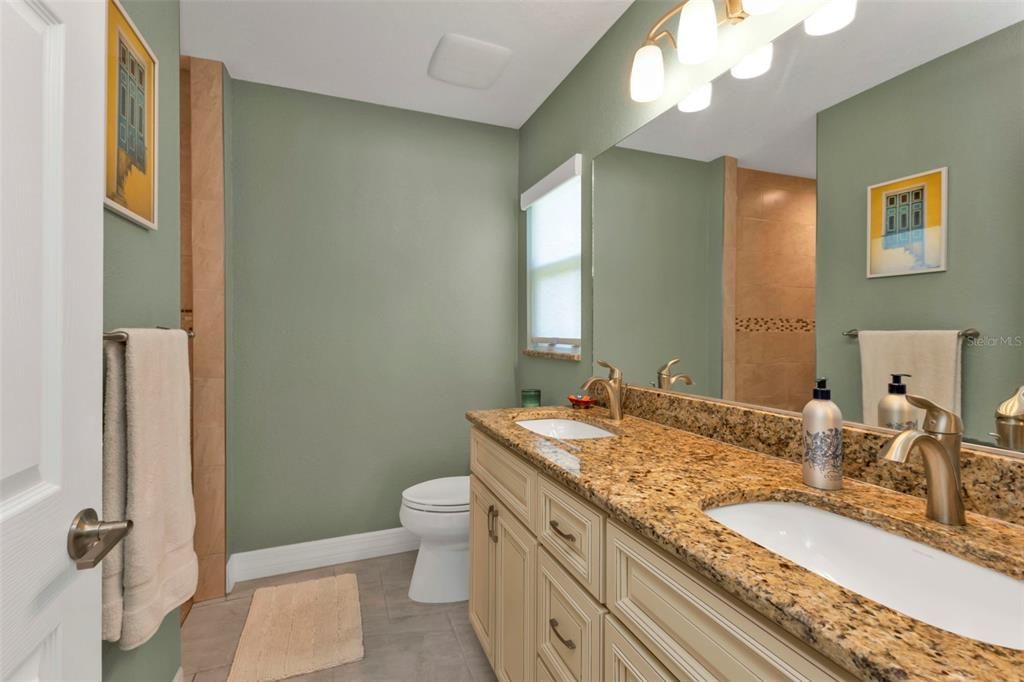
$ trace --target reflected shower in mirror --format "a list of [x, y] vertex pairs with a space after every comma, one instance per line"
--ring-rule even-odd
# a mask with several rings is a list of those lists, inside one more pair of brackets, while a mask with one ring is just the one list
[[[659, 386], [658, 368], [679, 357], [670, 372], [693, 377], [662, 388], [785, 410], [801, 410], [818, 376], [827, 376], [847, 421], [884, 426], [895, 422], [878, 405], [888, 396], [920, 393], [962, 415], [967, 439], [990, 444], [1024, 415], [1003, 414], [1024, 381], [1024, 194], [1019, 190], [1024, 152], [1024, 5], [993, 0], [950, 0], [923, 12], [920, 4], [881, 0], [860, 3], [855, 21], [840, 33], [814, 38], [799, 25], [774, 41], [772, 68], [758, 78], [740, 79], [726, 73], [707, 89], [660, 116], [595, 159], [593, 204], [594, 356], [614, 360], [630, 384]], [[972, 327], [979, 335], [956, 334]]]

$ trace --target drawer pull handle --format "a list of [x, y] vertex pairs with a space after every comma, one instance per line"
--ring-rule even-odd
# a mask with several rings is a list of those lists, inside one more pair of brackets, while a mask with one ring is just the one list
[[495, 528], [495, 520], [498, 516], [498, 512], [494, 505], [490, 505], [487, 512], [488, 518], [488, 537], [497, 544], [498, 538]]
[[569, 542], [575, 543], [576, 539], [575, 535], [571, 533], [567, 533], [561, 530], [557, 521], [553, 520], [549, 520], [549, 525], [554, 532], [559, 536]]
[[558, 630], [558, 621], [553, 618], [549, 620], [550, 628], [557, 638], [568, 650], [576, 650], [576, 644], [571, 640], [563, 638]]

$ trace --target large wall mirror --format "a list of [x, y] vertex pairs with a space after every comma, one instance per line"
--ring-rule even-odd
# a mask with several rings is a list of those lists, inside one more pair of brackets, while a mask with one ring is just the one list
[[660, 366], [679, 357], [671, 371], [689, 376], [668, 389], [784, 410], [801, 410], [818, 376], [826, 376], [847, 421], [878, 425], [878, 404], [896, 372], [910, 389], [962, 413], [967, 440], [996, 446], [997, 412], [1024, 385], [1024, 9], [1020, 3], [979, 0], [938, 2], [860, 2], [854, 23], [836, 34], [812, 38], [798, 25], [775, 41], [771, 68], [761, 76], [744, 80], [727, 73], [713, 82], [710, 106], [687, 114], [675, 107], [594, 159], [594, 357], [615, 361], [631, 384], [651, 385]]

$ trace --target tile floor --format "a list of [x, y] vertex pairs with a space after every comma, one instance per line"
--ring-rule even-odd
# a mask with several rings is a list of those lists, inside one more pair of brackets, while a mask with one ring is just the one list
[[421, 604], [410, 601], [407, 594], [416, 552], [405, 553], [239, 583], [226, 598], [201, 603], [193, 607], [182, 629], [182, 663], [186, 682], [223, 682], [227, 677], [255, 589], [346, 573], [355, 573], [358, 579], [364, 636], [365, 658], [361, 661], [290, 679], [296, 682], [353, 682], [360, 681], [391, 682], [490, 682], [495, 678], [469, 623], [466, 602], [439, 605]]

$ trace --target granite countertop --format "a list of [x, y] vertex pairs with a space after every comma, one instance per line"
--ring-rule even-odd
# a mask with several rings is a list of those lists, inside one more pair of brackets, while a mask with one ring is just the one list
[[[703, 513], [704, 509], [746, 501], [798, 501], [860, 520], [1024, 580], [1024, 527], [968, 512], [966, 527], [950, 527], [925, 519], [925, 500], [846, 478], [842, 491], [819, 491], [803, 485], [798, 464], [630, 416], [611, 424], [604, 409], [526, 408], [468, 412], [466, 416], [479, 429], [656, 544], [863, 680], [951, 679], [1016, 680], [1024, 668], [1024, 651], [987, 644], [951, 633], [913, 619], [829, 581], [731, 531]], [[611, 438], [566, 442], [542, 437], [514, 424], [518, 419], [571, 418], [592, 423], [619, 434]]]

